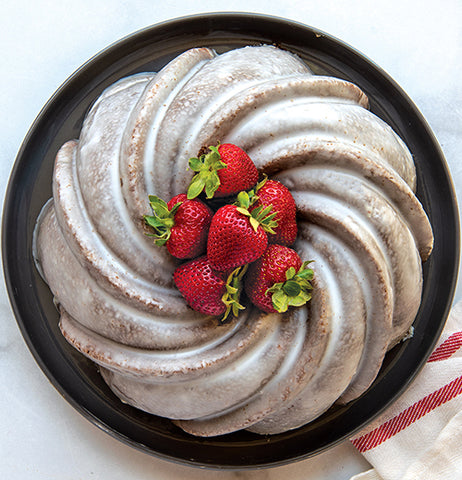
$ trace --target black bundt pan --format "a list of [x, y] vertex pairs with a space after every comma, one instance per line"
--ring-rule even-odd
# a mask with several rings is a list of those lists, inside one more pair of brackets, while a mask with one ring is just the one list
[[[28, 133], [16, 159], [9, 183], [4, 206], [2, 248], [5, 278], [15, 316], [27, 344], [39, 365], [56, 389], [87, 419], [117, 439], [144, 452], [180, 463], [203, 467], [244, 469], [281, 465], [314, 455], [348, 438], [380, 413], [402, 393], [426, 361], [443, 327], [451, 306], [456, 283], [459, 259], [459, 219], [453, 186], [442, 152], [422, 115], [398, 85], [379, 67], [350, 47], [326, 34], [306, 26], [283, 19], [259, 15], [223, 13], [192, 16], [162, 23], [135, 33], [111, 46], [93, 58], [70, 77], [46, 104]], [[333, 407], [317, 420], [294, 431], [272, 436], [261, 436], [244, 431], [203, 440], [186, 434], [167, 420], [146, 414], [119, 401], [106, 386], [92, 363], [69, 346], [58, 331], [58, 316], [49, 291], [35, 269], [31, 249], [34, 224], [41, 207], [51, 195], [52, 168], [57, 150], [68, 139], [77, 138], [86, 111], [104, 89], [120, 78], [140, 71], [156, 71], [180, 53], [192, 47], [208, 46], [220, 51], [242, 46], [262, 43], [275, 44], [299, 55], [318, 73], [325, 73], [355, 82], [369, 97], [372, 111], [389, 123], [406, 142], [414, 156], [418, 175], [418, 195], [430, 218], [435, 236], [435, 249], [424, 267], [424, 289], [421, 307], [415, 322], [415, 334], [412, 339], [394, 348], [389, 354], [379, 376], [370, 389], [360, 399], [343, 407]]]

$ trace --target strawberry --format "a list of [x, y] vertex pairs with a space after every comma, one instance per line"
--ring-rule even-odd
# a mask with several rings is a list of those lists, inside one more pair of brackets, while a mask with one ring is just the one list
[[245, 192], [240, 192], [236, 203], [223, 206], [213, 216], [210, 227], [207, 245], [207, 253], [210, 263], [215, 270], [224, 271], [252, 262], [262, 255], [268, 245], [267, 232], [271, 232], [276, 223], [274, 219], [274, 214], [270, 214], [271, 207], [254, 209], [251, 213], [248, 209], [250, 204], [249, 195]]
[[201, 313], [214, 316], [223, 315], [222, 321], [223, 323], [226, 319], [231, 311], [235, 317], [244, 308], [239, 302], [239, 297], [242, 289], [241, 286], [242, 278], [246, 271], [246, 267], [236, 269], [228, 275], [224, 272], [218, 272], [213, 270], [206, 255], [189, 261], [178, 267], [174, 272], [173, 277], [176, 285], [182, 295], [190, 306], [195, 310]]
[[153, 195], [149, 196], [150, 204], [154, 214], [153, 216], [144, 216], [146, 224], [153, 228], [155, 232], [152, 236], [156, 238], [155, 243], [161, 246], [165, 244], [170, 254], [177, 258], [182, 259], [194, 258], [205, 252], [207, 240], [207, 235], [213, 214], [209, 207], [198, 199], [188, 200], [186, 194], [180, 194], [175, 196], [167, 203], [161, 199]]
[[251, 194], [255, 194], [258, 198], [252, 205], [251, 210], [261, 206], [265, 207], [272, 205], [272, 212], [276, 212], [275, 220], [279, 223], [274, 229], [275, 234], [269, 234], [268, 239], [269, 243], [289, 246], [294, 243], [297, 235], [296, 210], [295, 202], [289, 190], [281, 183], [277, 181], [265, 179], [259, 183]]
[[258, 172], [256, 167], [250, 158], [243, 150], [236, 146], [228, 143], [209, 147], [210, 152], [202, 155], [198, 158], [190, 158], [189, 165], [193, 171], [198, 172], [193, 178], [189, 186], [187, 193], [189, 199], [195, 198], [205, 189], [206, 197], [209, 199], [215, 197], [224, 197], [235, 195], [241, 191], [251, 189], [258, 182]]
[[311, 299], [311, 286], [310, 281], [313, 277], [313, 270], [307, 268], [308, 262], [302, 262], [296, 251], [286, 246], [272, 244], [268, 246], [263, 255], [249, 267], [245, 282], [245, 290], [252, 303], [265, 312], [286, 312], [289, 306], [301, 306]]

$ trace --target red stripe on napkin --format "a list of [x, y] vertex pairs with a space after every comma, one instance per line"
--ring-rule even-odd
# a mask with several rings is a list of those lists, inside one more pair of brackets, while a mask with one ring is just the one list
[[427, 361], [430, 362], [442, 360], [449, 358], [462, 346], [462, 332], [456, 332], [450, 336], [440, 345], [438, 346], [428, 359]]
[[355, 439], [351, 440], [353, 445], [362, 453], [376, 447], [439, 406], [447, 402], [462, 393], [462, 375], [444, 386], [423, 398], [380, 426], [368, 433]]

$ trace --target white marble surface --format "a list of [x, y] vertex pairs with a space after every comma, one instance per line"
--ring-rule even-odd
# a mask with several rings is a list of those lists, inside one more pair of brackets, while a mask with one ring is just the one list
[[[97, 0], [36, 0], [2, 0], [0, 7], [0, 47], [1, 55], [0, 96], [2, 108], [0, 118], [0, 190], [3, 198], [10, 170], [21, 142], [42, 106], [65, 79], [86, 60], [114, 41], [139, 29], [167, 19], [194, 13], [231, 10], [264, 13], [284, 17], [314, 26], [344, 40], [372, 59], [396, 79], [418, 106], [434, 131], [445, 153], [458, 194], [462, 196], [462, 164], [459, 160], [462, 143], [462, 6], [461, 0], [421, 1], [389, 0], [385, 2], [323, 0], [294, 0], [287, 2], [268, 0], [209, 1]], [[290, 478], [296, 480], [328, 479], [343, 480], [369, 467], [367, 463], [347, 441], [316, 457], [287, 466], [257, 471], [235, 472], [202, 471], [156, 459], [119, 443], [81, 417], [54, 389], [34, 361], [21, 336], [11, 312], [2, 279], [0, 297], [0, 478], [27, 479], [112, 479], [170, 480], [183, 479], [271, 479]], [[455, 300], [462, 297], [460, 285]]]

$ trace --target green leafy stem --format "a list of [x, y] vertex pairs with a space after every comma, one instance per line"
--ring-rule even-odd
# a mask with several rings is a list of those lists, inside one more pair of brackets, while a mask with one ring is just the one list
[[153, 212], [153, 216], [145, 215], [143, 217], [147, 225], [153, 228], [155, 233], [146, 235], [155, 237], [155, 244], [161, 246], [165, 245], [171, 235], [171, 228], [175, 225], [174, 217], [182, 202], [177, 203], [169, 210], [167, 203], [158, 197], [153, 195], [149, 195], [149, 201]]
[[227, 307], [223, 316], [220, 320], [222, 324], [225, 323], [231, 311], [235, 318], [239, 315], [239, 312], [246, 308], [240, 304], [240, 297], [242, 290], [242, 281], [249, 265], [244, 265], [233, 270], [227, 278], [226, 287], [226, 291], [222, 297], [222, 301]]
[[311, 261], [305, 261], [297, 273], [294, 267], [290, 267], [286, 272], [286, 278], [285, 282], [276, 283], [265, 292], [266, 295], [272, 294], [272, 303], [274, 308], [281, 313], [286, 312], [289, 306], [299, 307], [307, 303], [311, 298], [311, 294], [312, 286], [310, 282], [313, 279], [314, 273], [312, 269], [307, 267]]

